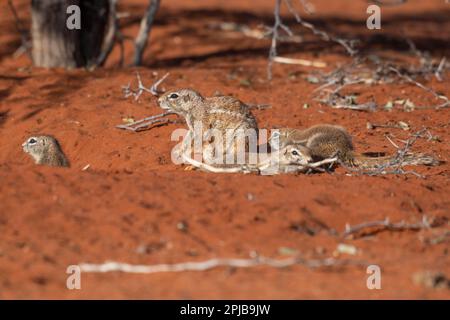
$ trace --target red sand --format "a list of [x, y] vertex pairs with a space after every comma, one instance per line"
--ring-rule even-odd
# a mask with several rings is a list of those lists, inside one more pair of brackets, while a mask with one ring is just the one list
[[[334, 174], [262, 176], [234, 174], [225, 175], [186, 171], [170, 161], [171, 132], [182, 124], [164, 126], [140, 133], [125, 132], [114, 128], [125, 117], [139, 118], [161, 112], [153, 97], [144, 94], [138, 103], [123, 97], [120, 87], [135, 79], [133, 68], [118, 69], [119, 49], [115, 49], [106, 68], [90, 72], [82, 70], [46, 70], [32, 67], [28, 57], [11, 58], [20, 42], [5, 0], [0, 6], [0, 97], [0, 298], [384, 298], [449, 299], [449, 289], [429, 288], [413, 282], [414, 273], [427, 271], [442, 272], [450, 278], [448, 238], [437, 244], [429, 244], [428, 239], [435, 239], [449, 230], [449, 192], [450, 110], [378, 111], [370, 113], [331, 109], [312, 100], [311, 92], [316, 86], [303, 79], [313, 69], [296, 66], [274, 66], [275, 79], [268, 83], [265, 77], [269, 42], [247, 38], [240, 34], [207, 29], [208, 24], [219, 21], [233, 21], [255, 26], [261, 23], [271, 23], [273, 1], [258, 1], [258, 6], [240, 1], [163, 1], [145, 59], [145, 66], [138, 69], [147, 85], [168, 71], [172, 75], [162, 84], [166, 89], [190, 86], [209, 96], [218, 91], [235, 96], [248, 103], [269, 103], [273, 108], [254, 112], [261, 127], [289, 126], [301, 127], [324, 122], [344, 125], [353, 136], [357, 150], [395, 152], [383, 134], [390, 133], [405, 139], [410, 132], [394, 129], [366, 130], [366, 122], [406, 121], [414, 132], [425, 126], [441, 140], [429, 142], [420, 138], [413, 150], [434, 154], [448, 163], [432, 168], [413, 168], [427, 179], [402, 175], [348, 177], [341, 168]], [[83, 262], [100, 263], [109, 260], [140, 264], [172, 263], [204, 260], [216, 257], [247, 258], [252, 251], [273, 258], [284, 258], [287, 251], [297, 250], [305, 258], [330, 258], [340, 242], [359, 248], [356, 256], [342, 254], [340, 258], [365, 261], [382, 267], [382, 290], [368, 290], [366, 269], [359, 266], [311, 270], [301, 265], [279, 270], [263, 267], [233, 270], [221, 268], [208, 271], [139, 275], [118, 273], [82, 274], [82, 291], [66, 289], [66, 266]], [[437, 1], [413, 1], [403, 6], [383, 9], [383, 31], [376, 32], [393, 38], [391, 42], [366, 42], [367, 49], [389, 57], [408, 56], [407, 46], [398, 44], [406, 33], [420, 48], [429, 50], [436, 59], [449, 53], [450, 24], [448, 4]], [[315, 1], [317, 13], [309, 19], [323, 28], [352, 36], [371, 36], [365, 25], [365, 1]], [[73, 166], [69, 169], [36, 167], [19, 145], [34, 132], [52, 134], [58, 138]], [[441, 221], [440, 226], [429, 230], [396, 232], [385, 231], [351, 240], [332, 235], [327, 228], [342, 232], [346, 225], [389, 218], [393, 221], [419, 222], [423, 215]], [[295, 45], [280, 44], [284, 56], [325, 61], [331, 68], [350, 60], [339, 46], [322, 42], [305, 31], [305, 44]], [[399, 98], [409, 98], [417, 104], [437, 104], [430, 94], [409, 83], [357, 88], [362, 100], [374, 100], [381, 104]], [[136, 19], [148, 1], [133, 0], [119, 9], [132, 14], [122, 22], [125, 34], [134, 35], [138, 27]], [[448, 73], [444, 82], [426, 82], [437, 91], [450, 95]], [[22, 18], [29, 24], [28, 1], [15, 1]], [[180, 231], [177, 226], [181, 221], [188, 225], [187, 231]], [[310, 235], [297, 226], [305, 226], [316, 233]], [[132, 48], [127, 42], [126, 57], [130, 60]], [[312, 106], [307, 109], [301, 108], [305, 102]]]

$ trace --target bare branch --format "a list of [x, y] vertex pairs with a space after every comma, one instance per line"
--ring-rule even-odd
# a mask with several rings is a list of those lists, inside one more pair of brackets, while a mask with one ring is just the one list
[[377, 0], [370, 0], [370, 2], [372, 2], [378, 5], [387, 6], [393, 6], [403, 4], [407, 2], [407, 0], [393, 0], [389, 1]]
[[309, 268], [329, 267], [336, 266], [359, 265], [367, 265], [367, 262], [352, 260], [340, 260], [332, 258], [311, 260], [306, 260], [299, 257], [295, 257], [283, 259], [273, 259], [259, 256], [249, 259], [215, 258], [204, 261], [196, 262], [189, 262], [170, 264], [142, 265], [133, 265], [125, 263], [115, 262], [108, 262], [101, 264], [95, 264], [83, 263], [79, 264], [82, 272], [98, 273], [113, 272], [119, 272], [145, 274], [149, 274], [165, 272], [203, 271], [209, 270], [218, 267], [247, 268], [259, 266], [266, 266], [274, 268], [284, 268], [296, 265], [303, 265]]
[[158, 88], [158, 86], [171, 74], [167, 73], [163, 76], [163, 77], [158, 80], [152, 85], [150, 89], [151, 93], [155, 96], [159, 96], [164, 91], [159, 91]]
[[443, 95], [440, 95], [430, 88], [420, 83], [413, 79], [408, 75], [406, 74], [402, 74], [398, 69], [391, 66], [390, 70], [394, 71], [398, 76], [413, 84], [426, 91], [434, 95], [436, 98], [444, 101], [443, 103], [435, 107], [437, 109], [444, 108], [450, 106], [450, 101], [448, 97]]
[[144, 51], [146, 47], [149, 36], [155, 17], [160, 5], [160, 0], [150, 0], [146, 13], [144, 17], [141, 21], [140, 29], [135, 41], [135, 45], [134, 62], [133, 61], [134, 66], [138, 66], [142, 64], [142, 59]]
[[440, 62], [434, 74], [435, 74], [436, 79], [441, 82], [443, 81], [441, 74], [444, 68], [445, 68], [446, 62], [446, 57], [443, 57]]
[[113, 48], [116, 41], [117, 35], [119, 29], [117, 15], [117, 0], [109, 0], [109, 12], [108, 23], [109, 27], [103, 43], [101, 52], [96, 62], [96, 66], [103, 66], [107, 58], [110, 54]]
[[[411, 50], [419, 52], [416, 54], [420, 59], [421, 68], [417, 68], [410, 64], [406, 67], [401, 68], [388, 61], [383, 61], [377, 56], [358, 57], [350, 63], [339, 67], [327, 74], [319, 73], [309, 75], [308, 78], [313, 83], [320, 83], [321, 85], [313, 91], [316, 95], [315, 99], [332, 107], [353, 109], [358, 110], [370, 110], [376, 107], [375, 101], [363, 104], [356, 103], [356, 95], [341, 95], [340, 92], [344, 87], [361, 84], [365, 85], [384, 84], [390, 84], [402, 79], [414, 84], [424, 90], [431, 93], [437, 98], [444, 101], [442, 104], [433, 107], [438, 109], [450, 106], [449, 101], [447, 97], [439, 94], [413, 79], [420, 76], [425, 77], [434, 76], [439, 77], [445, 66], [445, 58], [438, 65], [417, 50], [412, 42], [410, 42]], [[409, 100], [405, 98], [404, 103], [401, 104], [406, 111], [410, 111], [416, 109], [426, 109], [431, 107], [423, 106], [416, 106]]]
[[296, 11], [292, 5], [291, 0], [284, 0], [287, 5], [288, 9], [291, 13], [295, 17], [296, 21], [304, 27], [312, 31], [316, 35], [320, 36], [323, 40], [328, 41], [332, 41], [337, 43], [344, 47], [348, 53], [353, 57], [358, 51], [353, 48], [354, 46], [355, 40], [348, 40], [336, 37], [316, 28], [315, 26], [308, 22], [304, 21]]
[[[148, 117], [126, 124], [117, 125], [116, 128], [128, 130], [132, 131], [137, 132], [149, 129], [158, 126], [164, 125], [170, 123], [176, 122], [168, 119], [163, 119], [167, 116], [175, 113], [169, 112], [164, 112], [164, 113]], [[150, 88], [145, 87], [140, 76], [139, 72], [136, 72], [138, 87], [136, 90], [131, 89], [131, 84], [122, 87], [125, 99], [131, 96], [137, 101], [144, 92], [150, 93], [154, 96], [159, 96], [163, 91], [158, 89], [159, 85], [170, 75], [167, 73], [161, 78], [155, 81]]]
[[29, 35], [20, 18], [12, 2], [12, 0], [8, 0], [8, 4], [13, 15], [15, 19], [15, 26], [21, 37], [21, 41], [22, 45], [18, 49], [14, 55], [16, 57], [20, 55], [21, 53], [26, 52], [27, 56], [31, 59], [30, 49], [31, 47], [30, 39]]
[[275, 0], [274, 19], [274, 24], [272, 28], [271, 28], [269, 32], [272, 36], [271, 45], [269, 52], [269, 60], [267, 68], [267, 75], [268, 79], [272, 79], [272, 68], [273, 60], [277, 55], [277, 42], [279, 35], [279, 29], [282, 24], [280, 13], [281, 0]]
[[[357, 52], [353, 47], [356, 40], [347, 40], [332, 36], [323, 31], [318, 29], [313, 25], [303, 20], [295, 10], [290, 0], [275, 0], [274, 17], [274, 25], [269, 29], [267, 34], [271, 35], [271, 46], [269, 52], [269, 59], [267, 69], [267, 76], [270, 81], [272, 78], [272, 66], [273, 62], [279, 62], [286, 63], [287, 58], [277, 57], [277, 42], [281, 39], [280, 30], [282, 30], [291, 37], [295, 35], [288, 26], [284, 24], [281, 18], [280, 8], [281, 8], [282, 1], [286, 4], [289, 11], [295, 18], [297, 23], [313, 32], [313, 34], [320, 36], [324, 41], [333, 41], [343, 46], [350, 55], [354, 56]], [[307, 11], [307, 4], [302, 0], [300, 1]], [[307, 65], [310, 66], [318, 66], [313, 63]], [[297, 64], [304, 64], [297, 61]], [[321, 63], [318, 67], [322, 67]]]
[[155, 96], [158, 96], [163, 92], [158, 90], [158, 86], [169, 76], [169, 73], [167, 73], [161, 78], [156, 81], [155, 82], [150, 88], [145, 87], [142, 82], [141, 77], [138, 71], [136, 71], [136, 75], [138, 83], [138, 87], [136, 91], [132, 89], [131, 88], [130, 82], [128, 85], [122, 87], [125, 99], [131, 96], [133, 96], [137, 102], [138, 98], [139, 99], [143, 92], [147, 92], [150, 93]]
[[168, 119], [162, 119], [167, 116], [175, 113], [170, 112], [166, 112], [164, 113], [148, 117], [135, 121], [131, 123], [121, 125], [117, 125], [116, 128], [128, 130], [136, 132], [143, 131], [151, 128], [155, 126], [155, 125], [160, 126], [166, 124], [175, 122]]
[[426, 165], [431, 166], [440, 164], [440, 161], [429, 155], [418, 153], [411, 153], [410, 150], [412, 146], [418, 138], [427, 138], [432, 137], [431, 133], [426, 129], [423, 129], [411, 135], [409, 139], [405, 141], [405, 145], [401, 148], [398, 148], [396, 155], [388, 159], [385, 163], [376, 165], [372, 168], [369, 169], [365, 168], [358, 168], [350, 167], [341, 161], [340, 165], [350, 172], [354, 172], [358, 174], [374, 176], [374, 175], [395, 174], [412, 174], [420, 178], [424, 178], [425, 177], [413, 171], [406, 171], [401, 167], [408, 165]]
[[417, 231], [418, 230], [431, 228], [437, 226], [430, 222], [426, 216], [423, 216], [422, 221], [417, 223], [407, 223], [404, 221], [397, 223], [391, 223], [388, 217], [382, 221], [375, 221], [362, 223], [354, 226], [350, 226], [350, 225], [346, 223], [345, 230], [341, 235], [344, 238], [349, 236], [360, 232], [366, 229], [372, 229], [376, 228], [377, 231], [384, 230], [398, 231], [411, 230]]

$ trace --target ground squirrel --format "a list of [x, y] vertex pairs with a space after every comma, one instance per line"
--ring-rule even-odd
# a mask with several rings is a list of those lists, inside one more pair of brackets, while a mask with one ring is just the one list
[[[245, 148], [244, 152], [249, 151], [249, 136], [253, 135], [256, 147], [258, 130], [257, 123], [248, 106], [236, 98], [229, 96], [204, 97], [199, 93], [191, 89], [179, 89], [179, 90], [167, 92], [158, 99], [160, 107], [175, 113], [181, 116], [185, 119], [193, 138], [202, 140], [202, 154], [204, 162], [212, 164], [217, 157], [218, 134], [221, 136], [221, 140], [222, 158], [228, 154], [236, 154], [241, 146]], [[202, 137], [198, 136], [196, 128], [201, 127]]]
[[22, 145], [24, 152], [29, 154], [35, 161], [36, 164], [52, 166], [56, 166], [69, 167], [69, 164], [58, 142], [55, 138], [51, 136], [33, 136], [28, 138]]
[[320, 161], [313, 162], [308, 148], [301, 145], [296, 145], [288, 144], [279, 149], [266, 154], [266, 157], [260, 158], [258, 156], [258, 161], [255, 163], [240, 165], [236, 164], [236, 165], [226, 167], [220, 166], [212, 166], [193, 159], [185, 154], [182, 155], [183, 159], [187, 163], [204, 171], [218, 173], [235, 173], [240, 172], [247, 173], [254, 172], [265, 175], [270, 175], [282, 173], [302, 172], [312, 168], [317, 168], [326, 164], [334, 163], [337, 159], [337, 157], [324, 159]]
[[[392, 163], [395, 158], [395, 155], [378, 157], [372, 157], [354, 152], [354, 149], [351, 137], [343, 127], [334, 125], [324, 124], [313, 126], [304, 130], [288, 128], [279, 129], [272, 134], [269, 141], [271, 147], [275, 149], [284, 147], [289, 144], [305, 147], [301, 149], [304, 158], [310, 157], [313, 162], [323, 160], [329, 158], [337, 157], [341, 163], [345, 165], [356, 166], [366, 168], [371, 168]], [[402, 165], [435, 165], [440, 162], [430, 156], [418, 153], [414, 154], [408, 153], [403, 156]]]

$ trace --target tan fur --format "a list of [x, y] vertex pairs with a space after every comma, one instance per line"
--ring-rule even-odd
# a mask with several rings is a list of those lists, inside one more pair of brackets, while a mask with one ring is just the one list
[[[191, 132], [195, 132], [194, 127], [196, 123], [201, 124], [203, 133], [203, 137], [194, 137], [199, 138], [203, 141], [203, 156], [207, 162], [216, 156], [214, 146], [217, 141], [215, 141], [214, 130], [221, 134], [223, 138], [223, 158], [230, 151], [238, 152], [239, 146], [243, 146], [244, 151], [249, 151], [249, 145], [246, 133], [250, 134], [253, 132], [256, 140], [258, 131], [257, 122], [246, 104], [235, 98], [230, 96], [204, 97], [199, 93], [191, 89], [179, 89], [181, 90], [171, 91], [166, 93], [158, 99], [159, 105], [164, 109], [177, 113], [184, 118]], [[230, 139], [227, 139], [227, 132]]]
[[58, 142], [55, 138], [51, 136], [44, 136], [33, 136], [28, 138], [22, 145], [24, 152], [29, 154], [35, 161], [36, 164], [43, 165], [54, 166], [69, 167], [69, 163], [64, 155]]
[[[281, 149], [287, 144], [291, 144], [306, 147], [310, 152], [303, 150], [304, 155], [309, 155], [315, 161], [330, 158], [337, 156], [340, 161], [347, 165], [365, 168], [373, 168], [393, 164], [397, 156], [393, 155], [382, 157], [368, 157], [354, 152], [354, 149], [351, 137], [343, 127], [326, 124], [322, 124], [313, 126], [304, 130], [288, 128], [279, 129], [279, 132], [271, 137], [270, 144], [276, 148], [277, 143]], [[402, 160], [402, 165], [435, 165], [440, 162], [430, 156], [422, 154], [407, 154]]]
[[222, 173], [234, 173], [241, 172], [245, 173], [252, 172], [257, 172], [267, 174], [272, 174], [293, 172], [297, 172], [301, 171], [312, 162], [312, 160], [309, 155], [309, 150], [305, 147], [297, 145], [285, 145], [282, 149], [274, 151], [269, 154], [266, 154], [267, 157], [262, 158], [258, 158], [257, 163], [246, 164], [242, 165], [233, 165], [229, 166], [221, 165], [216, 165], [212, 166], [193, 159], [182, 153], [183, 160], [195, 167], [207, 172]]
[[[282, 148], [288, 144], [297, 144], [307, 147], [310, 151], [310, 155], [313, 159], [318, 160], [329, 158], [336, 156], [341, 160], [347, 162], [351, 161], [354, 157], [353, 152], [354, 149], [351, 137], [343, 127], [325, 124], [313, 126], [304, 130], [285, 128], [279, 129], [279, 147]], [[273, 147], [274, 141], [272, 136], [270, 142]]]

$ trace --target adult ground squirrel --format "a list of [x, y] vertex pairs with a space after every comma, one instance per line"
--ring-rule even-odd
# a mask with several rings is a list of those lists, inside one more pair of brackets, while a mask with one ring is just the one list
[[69, 167], [69, 163], [64, 154], [58, 142], [55, 138], [51, 136], [44, 136], [33, 136], [28, 138], [22, 145], [24, 152], [29, 154], [35, 161], [36, 164], [52, 166], [56, 166]]
[[[343, 127], [334, 125], [324, 124], [313, 126], [304, 130], [288, 128], [284, 128], [274, 132], [269, 141], [271, 147], [275, 149], [280, 148], [280, 149], [289, 144], [306, 147], [306, 149], [302, 149], [303, 156], [311, 158], [313, 162], [329, 158], [337, 157], [344, 165], [356, 166], [366, 168], [372, 168], [390, 164], [395, 159], [395, 155], [379, 157], [371, 157], [356, 153], [354, 149], [351, 137]], [[418, 153], [417, 154], [407, 153], [402, 160], [402, 165], [435, 165], [440, 162], [430, 156]]]
[[[204, 97], [193, 89], [179, 89], [179, 90], [167, 92], [157, 100], [161, 108], [176, 113], [185, 119], [193, 138], [202, 140], [202, 150], [203, 160], [207, 163], [213, 163], [218, 156], [223, 159], [228, 154], [238, 154], [240, 147], [244, 152], [249, 151], [250, 139], [253, 139], [256, 148], [258, 130], [257, 123], [255, 118], [250, 111], [248, 106], [236, 98], [228, 96]], [[219, 144], [223, 152], [217, 152]], [[200, 126], [201, 136], [197, 133]]]

